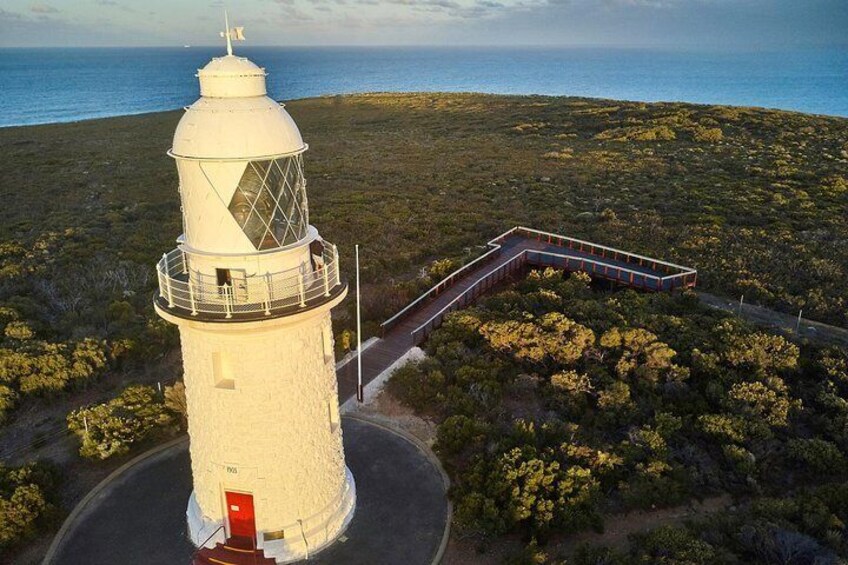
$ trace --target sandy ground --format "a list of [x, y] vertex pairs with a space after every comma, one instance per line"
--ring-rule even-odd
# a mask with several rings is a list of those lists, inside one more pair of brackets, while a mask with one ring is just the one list
[[383, 390], [376, 394], [372, 402], [356, 406], [350, 413], [353, 415], [360, 414], [376, 421], [381, 422], [389, 426], [399, 428], [411, 434], [429, 446], [433, 445], [436, 435], [436, 423], [430, 420], [424, 419], [415, 414], [411, 409], [405, 406], [385, 390]]

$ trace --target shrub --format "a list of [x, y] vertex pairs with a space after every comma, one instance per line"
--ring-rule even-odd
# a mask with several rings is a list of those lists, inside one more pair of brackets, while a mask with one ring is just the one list
[[34, 337], [34, 333], [28, 323], [23, 321], [12, 321], [5, 326], [4, 333], [6, 337], [13, 339], [22, 341], [30, 339]]
[[15, 406], [18, 396], [16, 392], [10, 387], [6, 385], [0, 384], [0, 423], [3, 423], [8, 414]]
[[836, 445], [828, 441], [817, 438], [809, 439], [790, 439], [787, 444], [788, 456], [792, 459], [800, 463], [813, 472], [825, 474], [836, 474], [845, 470], [846, 458]]
[[557, 373], [551, 376], [550, 381], [553, 388], [557, 390], [562, 391], [570, 395], [579, 395], [591, 393], [594, 388], [589, 378], [586, 374], [582, 374], [572, 370], [564, 372]]
[[697, 127], [692, 134], [695, 141], [701, 142], [716, 143], [722, 141], [724, 137], [723, 132], [719, 127], [711, 128]]
[[439, 281], [457, 269], [457, 264], [451, 259], [440, 259], [431, 263], [428, 269], [428, 274], [434, 282]]
[[145, 439], [155, 432], [173, 431], [175, 427], [173, 419], [153, 387], [135, 385], [128, 387], [117, 397], [105, 403], [81, 408], [70, 413], [67, 418], [68, 428], [80, 438], [81, 443], [80, 452], [82, 456], [102, 460], [113, 456], [127, 453], [132, 445]]
[[823, 547], [814, 539], [809, 536], [796, 531], [784, 529], [771, 525], [757, 525], [743, 527], [737, 538], [742, 546], [760, 561], [766, 563], [779, 563], [792, 564], [810, 563], [826, 565], [836, 565], [842, 562], [830, 551]]
[[639, 328], [613, 328], [602, 335], [600, 342], [601, 347], [617, 350], [620, 354], [619, 360], [616, 365], [616, 373], [623, 378], [632, 373], [639, 377], [653, 382], [657, 380], [660, 372], [671, 367], [673, 358], [677, 353], [666, 344], [658, 340], [656, 335], [646, 330]]
[[598, 406], [605, 410], [616, 412], [633, 406], [629, 384], [619, 381], [615, 381], [608, 388], [599, 392], [598, 397]]
[[753, 453], [742, 447], [732, 444], [722, 446], [723, 455], [732, 463], [736, 471], [744, 475], [751, 475], [755, 470], [756, 459]]
[[728, 396], [734, 405], [752, 417], [760, 420], [773, 427], [787, 427], [790, 409], [799, 404], [788, 397], [788, 392], [783, 382], [778, 379], [771, 379], [771, 386], [759, 381], [738, 383], [732, 386]]
[[407, 363], [394, 372], [389, 383], [390, 390], [404, 403], [417, 410], [425, 410], [428, 406], [437, 405], [444, 400], [447, 387], [446, 379], [443, 373], [431, 363], [425, 361]]
[[701, 564], [710, 564], [718, 562], [717, 555], [714, 547], [708, 543], [693, 536], [689, 530], [683, 527], [671, 526], [665, 526], [656, 529], [646, 534], [639, 534], [631, 537], [633, 549], [637, 562], [645, 563], [690, 565]]
[[538, 364], [555, 363], [561, 365], [570, 365], [580, 359], [586, 350], [594, 344], [595, 338], [593, 331], [558, 313], [547, 313], [540, 318], [523, 321], [488, 322], [480, 327], [480, 333], [489, 343], [493, 349], [511, 354], [518, 360]]
[[598, 485], [590, 470], [577, 466], [563, 468], [558, 461], [548, 461], [524, 450], [516, 448], [499, 456], [495, 463], [491, 481], [493, 490], [500, 495], [500, 499], [509, 522], [513, 524], [525, 522], [529, 524], [532, 531], [543, 532], [556, 523], [570, 529], [584, 524], [591, 519], [591, 504]]
[[740, 443], [744, 442], [746, 438], [745, 433], [745, 423], [743, 419], [737, 416], [728, 414], [701, 414], [697, 420], [700, 428], [704, 432], [721, 440]]
[[799, 347], [781, 336], [756, 332], [742, 336], [733, 336], [730, 340], [729, 346], [725, 349], [723, 357], [731, 366], [757, 371], [781, 371], [795, 369], [798, 363], [799, 353]]
[[45, 522], [55, 511], [52, 501], [57, 481], [56, 471], [42, 464], [31, 463], [20, 467], [7, 467], [0, 464], [0, 549], [9, 547], [34, 536]]
[[184, 424], [187, 420], [187, 415], [188, 411], [187, 404], [185, 386], [182, 381], [177, 381], [174, 385], [165, 387], [164, 394], [164, 402], [165, 406], [170, 412], [179, 417]]
[[463, 451], [472, 449], [484, 440], [488, 429], [485, 424], [475, 419], [462, 415], [454, 415], [447, 418], [438, 426], [437, 437], [434, 447], [435, 451], [443, 457], [451, 457]]
[[104, 344], [92, 339], [86, 339], [75, 344], [53, 343], [34, 341], [25, 341], [23, 346], [18, 350], [0, 349], [0, 381], [18, 384], [21, 392], [25, 394], [42, 394], [62, 391], [72, 384], [84, 382], [106, 367], [106, 358]]
[[595, 135], [595, 139], [601, 140], [624, 141], [670, 141], [676, 139], [676, 134], [674, 130], [664, 125], [652, 127], [648, 126], [634, 126], [607, 130]]

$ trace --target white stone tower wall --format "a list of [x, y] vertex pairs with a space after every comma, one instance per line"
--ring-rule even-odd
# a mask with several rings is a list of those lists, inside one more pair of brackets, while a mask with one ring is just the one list
[[[194, 498], [206, 523], [221, 523], [226, 519], [225, 490], [253, 493], [258, 537], [267, 555], [305, 554], [303, 537], [307, 537], [310, 552], [332, 540], [344, 526], [354, 499], [353, 484], [344, 463], [331, 324], [330, 305], [298, 315], [255, 323], [221, 324], [181, 321], [180, 326], [188, 407]], [[283, 531], [284, 539], [262, 544], [262, 533]]]

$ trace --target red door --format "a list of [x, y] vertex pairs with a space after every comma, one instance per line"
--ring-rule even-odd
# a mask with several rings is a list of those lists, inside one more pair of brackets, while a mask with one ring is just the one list
[[230, 531], [230, 537], [241, 537], [255, 539], [256, 531], [253, 498], [251, 494], [232, 492], [225, 492]]

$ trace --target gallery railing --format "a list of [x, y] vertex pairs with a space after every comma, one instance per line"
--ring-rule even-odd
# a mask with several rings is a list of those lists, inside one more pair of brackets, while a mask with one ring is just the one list
[[164, 255], [157, 264], [159, 287], [158, 302], [166, 308], [184, 311], [192, 316], [213, 315], [230, 318], [234, 315], [269, 315], [285, 310], [295, 310], [328, 299], [342, 283], [340, 275], [337, 249], [335, 245], [326, 245], [322, 256], [324, 265], [317, 265], [315, 269], [311, 265], [284, 271], [232, 278], [227, 284], [219, 284], [217, 276], [191, 269], [191, 260], [180, 247]]

